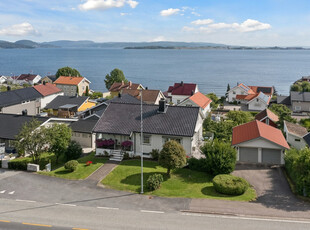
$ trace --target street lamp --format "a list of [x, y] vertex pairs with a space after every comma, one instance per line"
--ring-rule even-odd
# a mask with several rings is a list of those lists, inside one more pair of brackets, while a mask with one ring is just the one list
[[141, 138], [140, 142], [141, 148], [141, 194], [145, 193], [143, 191], [143, 105], [142, 90], [143, 90], [141, 87]]

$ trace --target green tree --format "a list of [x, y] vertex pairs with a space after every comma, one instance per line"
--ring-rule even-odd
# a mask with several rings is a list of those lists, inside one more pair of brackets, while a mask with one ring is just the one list
[[41, 123], [38, 120], [34, 119], [31, 121], [27, 122], [23, 125], [21, 130], [17, 136], [16, 137], [15, 146], [17, 150], [20, 155], [24, 155], [25, 153], [29, 153], [32, 158], [33, 163], [39, 163], [41, 154], [47, 150], [47, 147], [49, 143], [49, 137], [47, 129], [43, 126], [40, 126]]
[[105, 78], [106, 78], [105, 81], [106, 88], [109, 90], [113, 83], [116, 82], [120, 82], [124, 81], [124, 83], [127, 83], [128, 81], [125, 77], [123, 71], [119, 69], [116, 68], [109, 73], [111, 74], [107, 74]]
[[75, 69], [67, 66], [68, 67], [63, 67], [57, 70], [56, 74], [56, 78], [58, 78], [60, 76], [68, 76], [77, 77], [81, 76], [78, 70]]
[[230, 84], [228, 84], [227, 87], [227, 92], [226, 90], [227, 94], [230, 90]]
[[103, 97], [103, 93], [101, 92], [93, 92], [90, 96], [91, 99], [95, 99], [102, 98]]
[[292, 118], [291, 113], [292, 115], [292, 111], [286, 106], [282, 104], [273, 104], [268, 108], [277, 115], [278, 115], [279, 119], [278, 125], [282, 130], [284, 126], [284, 120], [287, 121], [295, 123], [297, 122], [296, 119]]
[[237, 125], [238, 125], [252, 121], [254, 119], [251, 113], [250, 112], [240, 111], [229, 111], [226, 116], [227, 116], [227, 119], [231, 120]]
[[236, 154], [237, 154], [236, 150], [232, 147], [231, 148], [231, 144], [226, 142], [222, 142], [216, 139], [212, 142], [207, 142], [201, 149], [201, 150], [205, 156], [205, 160], [204, 158], [203, 160], [206, 165], [203, 168], [210, 174], [214, 176], [216, 175], [223, 174], [228, 174], [234, 171], [236, 162]]
[[82, 154], [83, 153], [80, 144], [75, 141], [70, 141], [69, 145], [65, 153], [66, 159], [67, 161], [72, 160], [78, 159]]
[[215, 93], [210, 93], [206, 95], [206, 96], [212, 100], [211, 104], [211, 108], [213, 109], [217, 109], [219, 104], [219, 99], [216, 95]]
[[66, 149], [67, 149], [71, 139], [71, 128], [64, 124], [53, 124], [52, 126], [48, 128], [49, 135], [50, 141], [50, 151], [54, 153], [56, 157], [56, 163], [58, 163], [59, 157], [65, 153]]
[[297, 82], [292, 85], [291, 86], [291, 91], [306, 92], [310, 92], [310, 83], [305, 81], [303, 82], [299, 82], [301, 81]]
[[160, 153], [159, 158], [159, 163], [162, 167], [167, 168], [167, 174], [170, 175], [171, 170], [178, 168], [184, 167], [186, 163], [186, 154], [184, 149], [182, 145], [177, 142], [173, 140], [169, 141], [168, 141], [164, 144], [163, 148]]
[[89, 96], [89, 90], [88, 86], [86, 86], [85, 95], [85, 96]]

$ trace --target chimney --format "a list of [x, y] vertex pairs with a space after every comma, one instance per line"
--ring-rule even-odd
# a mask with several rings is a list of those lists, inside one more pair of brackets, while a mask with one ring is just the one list
[[46, 85], [46, 83], [47, 82], [43, 81], [43, 85]]
[[184, 84], [184, 82], [182, 80], [180, 85], [183, 86]]
[[26, 108], [25, 110], [22, 110], [22, 114], [23, 116], [27, 116], [28, 112]]
[[158, 112], [161, 113], [165, 113], [166, 111], [166, 100], [164, 98], [160, 98], [162, 99], [159, 101], [159, 107]]
[[118, 96], [120, 99], [121, 97], [121, 93], [119, 91]]
[[195, 95], [194, 94], [194, 90], [191, 91], [191, 96]]
[[148, 90], [148, 87], [145, 87], [145, 90]]
[[10, 91], [11, 89], [11, 87], [9, 86], [7, 86], [7, 91]]
[[129, 80], [129, 86], [131, 89], [132, 84], [131, 80], [130, 82]]
[[124, 85], [124, 81], [122, 79], [121, 84], [122, 85]]

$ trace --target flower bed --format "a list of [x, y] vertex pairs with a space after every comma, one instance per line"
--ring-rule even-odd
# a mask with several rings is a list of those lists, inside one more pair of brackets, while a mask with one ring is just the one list
[[108, 139], [102, 140], [98, 139], [97, 138], [96, 143], [97, 148], [102, 148], [113, 149], [114, 147], [115, 141], [111, 139], [106, 140]]

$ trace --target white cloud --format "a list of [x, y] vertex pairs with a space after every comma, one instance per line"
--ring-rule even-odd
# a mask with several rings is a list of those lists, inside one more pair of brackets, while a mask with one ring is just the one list
[[79, 9], [82, 10], [88, 11], [89, 10], [106, 10], [112, 8], [119, 8], [124, 7], [127, 3], [131, 8], [135, 8], [139, 3], [137, 1], [129, 0], [87, 0], [84, 3], [79, 5]]
[[156, 37], [150, 41], [154, 42], [167, 41], [167, 39], [163, 36], [160, 36]]
[[7, 36], [22, 36], [31, 35], [36, 36], [40, 35], [38, 31], [34, 29], [34, 28], [30, 23], [26, 22], [24, 22], [24, 23], [12, 25], [12, 26], [1, 29], [0, 30], [0, 35]]
[[207, 25], [213, 23], [213, 20], [211, 19], [201, 19], [203, 20], [200, 19], [198, 20], [192, 21], [191, 23], [195, 25]]
[[123, 16], [131, 15], [131, 13], [129, 13], [121, 12], [120, 15]]
[[170, 8], [166, 10], [162, 10], [160, 13], [160, 15], [166, 17], [166, 16], [170, 16], [176, 14], [178, 14], [180, 11], [180, 9], [176, 9]]
[[191, 14], [196, 16], [198, 17], [202, 16], [200, 14], [194, 11], [192, 11]]
[[220, 30], [228, 29], [230, 31], [245, 32], [249, 32], [262, 30], [266, 30], [271, 28], [270, 24], [260, 22], [256, 20], [250, 19], [248, 19], [241, 23], [222, 23], [224, 22], [217, 23], [213, 23], [213, 19], [202, 19], [204, 20], [200, 20], [192, 21], [191, 24], [198, 25], [202, 26], [200, 27], [188, 27], [186, 26], [181, 30], [186, 31], [202, 31], [211, 33]]

